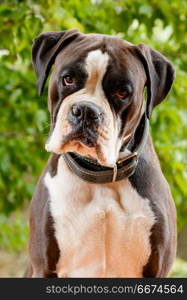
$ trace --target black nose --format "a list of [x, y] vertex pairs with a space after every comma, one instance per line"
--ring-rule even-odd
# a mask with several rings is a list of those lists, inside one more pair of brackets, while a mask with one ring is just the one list
[[71, 108], [69, 114], [69, 121], [75, 125], [79, 124], [80, 122], [84, 122], [86, 126], [93, 125], [100, 125], [103, 119], [103, 115], [100, 109], [96, 104], [87, 102], [80, 102], [82, 103], [74, 104]]

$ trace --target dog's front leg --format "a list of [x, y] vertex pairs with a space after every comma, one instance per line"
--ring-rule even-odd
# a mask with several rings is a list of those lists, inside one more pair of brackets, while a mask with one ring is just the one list
[[31, 260], [31, 265], [28, 269], [26, 276], [29, 277], [39, 277], [39, 278], [57, 277], [56, 272], [56, 265], [58, 261], [59, 257], [59, 249], [56, 240], [54, 232], [53, 224], [53, 220], [50, 213], [49, 206], [48, 195], [46, 190], [44, 186], [40, 182], [35, 194], [32, 200], [30, 218], [30, 231], [29, 248]]

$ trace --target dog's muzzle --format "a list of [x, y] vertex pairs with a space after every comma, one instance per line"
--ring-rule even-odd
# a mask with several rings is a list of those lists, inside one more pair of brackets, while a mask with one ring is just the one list
[[99, 107], [95, 104], [90, 102], [83, 101], [73, 105], [72, 106], [69, 111], [68, 118], [68, 120], [72, 127], [74, 133], [71, 138], [79, 140], [87, 146], [89, 147], [93, 147], [96, 143], [97, 139], [97, 131], [98, 127], [102, 125], [103, 119], [103, 113]]

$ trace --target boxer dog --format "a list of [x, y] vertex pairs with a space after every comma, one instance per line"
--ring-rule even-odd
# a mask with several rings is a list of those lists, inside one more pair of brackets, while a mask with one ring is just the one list
[[163, 174], [149, 134], [148, 125], [153, 108], [164, 100], [172, 85], [174, 78], [174, 70], [170, 62], [158, 52], [143, 44], [135, 45], [116, 37], [99, 34], [83, 34], [74, 29], [61, 32], [45, 32], [35, 39], [32, 52], [33, 65], [38, 78], [38, 90], [40, 95], [53, 65], [48, 92], [48, 106], [51, 117], [51, 130], [45, 147], [51, 154], [48, 163], [38, 183], [32, 200], [30, 220], [30, 266], [27, 273], [29, 277], [167, 277], [176, 254], [176, 212], [168, 184]]

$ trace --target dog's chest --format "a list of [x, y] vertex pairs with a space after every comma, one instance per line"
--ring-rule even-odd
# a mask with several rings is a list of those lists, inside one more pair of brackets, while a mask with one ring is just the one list
[[128, 180], [123, 181], [114, 185], [96, 185], [85, 183], [70, 173], [60, 158], [58, 165], [58, 173], [52, 178], [48, 172], [44, 180], [50, 196], [50, 206], [52, 215], [54, 219], [54, 224], [56, 236], [60, 251], [60, 256], [56, 270], [59, 277], [142, 277], [143, 266], [147, 263], [150, 254], [151, 248], [149, 240], [151, 228], [154, 223], [154, 216], [149, 206], [148, 200], [141, 198], [133, 188]]

